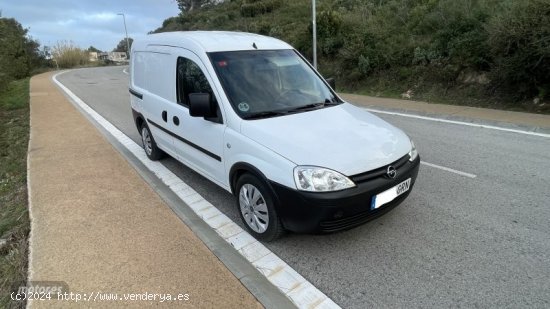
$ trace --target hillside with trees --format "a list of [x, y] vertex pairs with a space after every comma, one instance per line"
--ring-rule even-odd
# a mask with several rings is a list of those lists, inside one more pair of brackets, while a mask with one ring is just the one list
[[[327, 77], [336, 77], [339, 91], [355, 92], [380, 96], [399, 97], [407, 91], [413, 99], [446, 103], [543, 112], [550, 113], [550, 0], [471, 0], [465, 1], [443, 0], [324, 0], [317, 2], [317, 19], [319, 70]], [[211, 0], [177, 0], [181, 14], [164, 21], [161, 27], [153, 32], [184, 30], [234, 30], [251, 32], [276, 37], [288, 42], [310, 60], [312, 56], [311, 0], [232, 0], [219, 3]]]

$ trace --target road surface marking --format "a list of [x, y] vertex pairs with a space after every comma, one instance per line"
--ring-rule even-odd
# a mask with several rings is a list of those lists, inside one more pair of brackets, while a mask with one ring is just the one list
[[434, 164], [423, 161], [419, 162], [424, 165], [439, 169], [453, 173], [464, 176], [470, 178], [476, 178], [477, 176], [473, 174], [460, 171], [450, 168]]
[[432, 117], [423, 116], [412, 114], [393, 112], [386, 111], [368, 108], [363, 108], [370, 112], [384, 114], [392, 115], [425, 120], [446, 123], [475, 127], [495, 130], [516, 133], [535, 136], [547, 138], [550, 138], [550, 134], [513, 129], [495, 126], [457, 121], [438, 118]]
[[[232, 246], [276, 287], [299, 308], [340, 308], [337, 304], [309, 282], [275, 254], [236, 224], [184, 182], [171, 171], [159, 162], [149, 160], [141, 147], [94, 110], [65, 86], [56, 77], [69, 71], [65, 71], [56, 74], [52, 78], [55, 83], [83, 110], [116, 139], [164, 183], [170, 183], [169, 188], [206, 223], [211, 227], [227, 242]], [[174, 182], [174, 177], [179, 179]]]
[[126, 69], [123, 69], [123, 73], [127, 75], [129, 75], [128, 68], [124, 68]]

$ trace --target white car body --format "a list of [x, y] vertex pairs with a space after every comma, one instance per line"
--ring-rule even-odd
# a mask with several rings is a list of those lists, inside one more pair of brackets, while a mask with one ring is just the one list
[[[336, 106], [265, 119], [247, 120], [239, 116], [225, 91], [209, 56], [210, 52], [264, 50], [294, 50], [290, 45], [277, 39], [253, 34], [229, 32], [196, 32], [155, 33], [133, 43], [131, 54], [130, 84], [131, 104], [139, 128], [139, 121], [146, 121], [159, 148], [231, 193], [235, 190], [231, 174], [237, 166], [249, 166], [269, 181], [293, 190], [298, 190], [293, 171], [298, 166], [317, 166], [332, 170], [349, 177], [387, 166], [410, 153], [413, 146], [408, 136], [399, 129], [360, 108], [345, 102]], [[182, 56], [198, 65], [209, 83], [221, 114], [222, 124], [190, 116], [188, 107], [177, 104], [176, 81], [176, 63]], [[175, 125], [175, 117], [179, 118], [179, 124]]]

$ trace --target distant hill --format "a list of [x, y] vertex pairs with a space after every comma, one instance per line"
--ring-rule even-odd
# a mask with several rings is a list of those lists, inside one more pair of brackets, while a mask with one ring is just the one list
[[[439, 0], [324, 0], [317, 3], [318, 59], [320, 72], [327, 77], [336, 77], [338, 90], [393, 97], [399, 97], [402, 93], [415, 99], [448, 103], [534, 111], [550, 112], [550, 104], [542, 105], [550, 96], [550, 0], [475, 0], [471, 1]], [[279, 38], [291, 44], [308, 59], [312, 59], [311, 18], [311, 0], [235, 0], [215, 4], [195, 5], [193, 10], [165, 20], [162, 26], [153, 32], [185, 30], [233, 30], [257, 33]]]

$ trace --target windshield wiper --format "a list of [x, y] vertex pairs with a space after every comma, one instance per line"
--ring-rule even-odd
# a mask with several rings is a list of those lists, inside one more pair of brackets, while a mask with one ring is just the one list
[[243, 116], [243, 118], [248, 120], [253, 119], [258, 119], [267, 118], [285, 115], [292, 113], [310, 110], [318, 109], [323, 108], [326, 106], [331, 106], [341, 104], [340, 102], [334, 102], [329, 99], [325, 99], [325, 102], [321, 103], [314, 103], [301, 106], [284, 110], [266, 111], [259, 112]]
[[258, 119], [267, 118], [285, 115], [288, 114], [288, 111], [286, 110], [282, 111], [264, 111], [251, 114], [242, 117], [245, 119]]
[[309, 104], [305, 105], [290, 109], [287, 110], [290, 112], [301, 111], [305, 110], [321, 108], [324, 107], [325, 103], [311, 103], [313, 104]]
[[326, 98], [325, 101], [325, 106], [330, 105], [330, 106], [334, 105], [338, 105], [342, 103], [340, 102], [335, 98], [331, 99]]
[[290, 112], [295, 112], [300, 111], [311, 110], [316, 109], [323, 108], [326, 106], [331, 106], [340, 104], [340, 102], [334, 102], [329, 99], [325, 99], [325, 102], [321, 103], [314, 103], [301, 106], [287, 110]]

